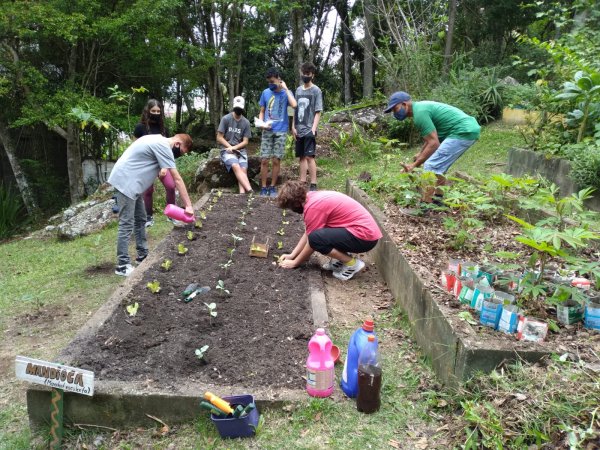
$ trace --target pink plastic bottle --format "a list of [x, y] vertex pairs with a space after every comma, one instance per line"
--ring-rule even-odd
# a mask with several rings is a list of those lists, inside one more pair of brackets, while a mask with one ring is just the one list
[[309, 395], [316, 397], [326, 397], [332, 394], [334, 385], [334, 361], [331, 355], [332, 342], [323, 328], [319, 328], [310, 340], [308, 345], [309, 353], [306, 365], [307, 369], [307, 384], [306, 389]]
[[188, 223], [195, 222], [195, 216], [193, 215], [186, 214], [184, 209], [174, 204], [167, 204], [167, 205], [163, 213], [170, 218]]

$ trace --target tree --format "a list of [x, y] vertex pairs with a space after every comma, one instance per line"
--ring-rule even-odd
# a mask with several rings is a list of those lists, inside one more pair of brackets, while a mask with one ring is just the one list
[[374, 18], [373, 17], [374, 13], [373, 9], [372, 0], [363, 0], [364, 32], [364, 52], [363, 75], [363, 97], [368, 98], [373, 97], [374, 79], [374, 51], [375, 45], [373, 33]]
[[452, 46], [455, 24], [457, 4], [457, 0], [449, 0], [449, 6], [448, 23], [446, 33], [446, 40], [445, 44], [444, 57], [443, 74], [447, 75], [449, 71], [452, 59]]

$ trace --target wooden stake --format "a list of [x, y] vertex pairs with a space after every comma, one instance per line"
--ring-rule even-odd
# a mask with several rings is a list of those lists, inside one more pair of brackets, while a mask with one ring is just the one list
[[63, 407], [64, 391], [61, 389], [53, 388], [51, 391], [51, 412], [50, 416], [51, 420], [51, 427], [50, 432], [51, 438], [49, 446], [50, 450], [59, 450], [62, 448], [63, 426]]

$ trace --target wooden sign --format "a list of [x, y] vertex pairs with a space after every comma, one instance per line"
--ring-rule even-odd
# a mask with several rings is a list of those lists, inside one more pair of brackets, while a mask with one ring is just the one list
[[17, 356], [15, 362], [15, 373], [17, 378], [32, 383], [44, 385], [53, 388], [85, 395], [93, 396], [94, 390], [94, 372], [86, 370], [30, 358], [22, 356]]

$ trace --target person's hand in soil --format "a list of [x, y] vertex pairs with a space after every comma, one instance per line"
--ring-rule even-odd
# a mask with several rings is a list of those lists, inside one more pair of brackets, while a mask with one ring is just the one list
[[[298, 266], [298, 262], [294, 259], [280, 259], [279, 264], [280, 267], [288, 269], [292, 269], [297, 267]], [[289, 255], [284, 255], [287, 256], [291, 256]]]
[[415, 164], [405, 164], [401, 163], [402, 168], [403, 166], [403, 170], [405, 173], [409, 173], [413, 171], [416, 166]]

